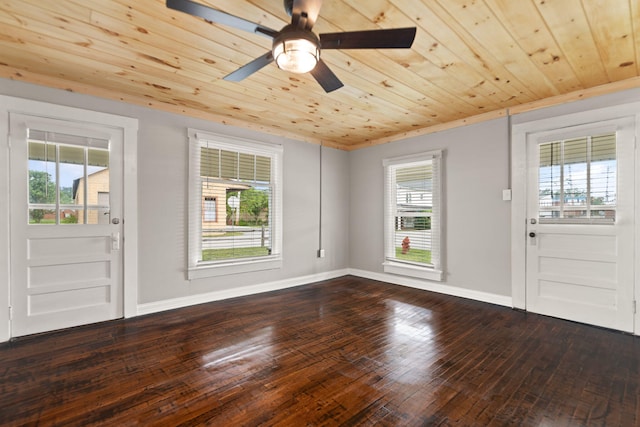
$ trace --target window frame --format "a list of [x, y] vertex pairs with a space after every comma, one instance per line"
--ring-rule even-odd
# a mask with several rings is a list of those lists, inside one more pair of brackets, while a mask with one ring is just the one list
[[[189, 183], [188, 193], [189, 205], [187, 271], [187, 279], [194, 279], [282, 268], [282, 223], [283, 149], [281, 145], [262, 142], [189, 128], [188, 132], [189, 148]], [[201, 147], [205, 141], [211, 146], [211, 142], [219, 149], [242, 153], [271, 157], [271, 180], [273, 199], [271, 210], [272, 219], [271, 240], [271, 255], [249, 258], [236, 258], [213, 262], [209, 261], [203, 262], [199, 261], [202, 248], [201, 244], [202, 222], [204, 211], [200, 170]]]
[[[394, 274], [435, 281], [443, 281], [444, 276], [443, 259], [443, 200], [442, 194], [443, 182], [443, 150], [434, 150], [410, 155], [383, 159], [384, 179], [384, 260], [383, 264], [384, 272]], [[432, 162], [433, 167], [432, 190], [432, 205], [431, 221], [432, 243], [437, 241], [437, 246], [432, 251], [432, 265], [406, 262], [402, 262], [395, 259], [395, 229], [397, 197], [395, 182], [395, 170], [402, 167], [418, 166], [428, 161]]]

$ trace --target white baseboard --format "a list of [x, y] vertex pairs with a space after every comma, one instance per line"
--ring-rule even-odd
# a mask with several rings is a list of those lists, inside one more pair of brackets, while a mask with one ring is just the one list
[[144, 315], [210, 302], [300, 286], [315, 282], [351, 275], [424, 290], [490, 303], [503, 306], [512, 307], [512, 301], [511, 297], [418, 280], [406, 277], [355, 269], [343, 269], [271, 282], [195, 295], [141, 304], [137, 305], [137, 315]]
[[414, 288], [474, 300], [509, 307], [513, 307], [511, 297], [451, 286], [419, 280], [407, 277], [356, 269], [349, 269], [349, 274], [356, 276]]
[[195, 305], [210, 302], [255, 294], [277, 290], [299, 286], [319, 281], [327, 280], [348, 275], [349, 269], [341, 269], [322, 273], [304, 276], [272, 282], [206, 293], [148, 303], [138, 304], [137, 309], [137, 315], [143, 315]]

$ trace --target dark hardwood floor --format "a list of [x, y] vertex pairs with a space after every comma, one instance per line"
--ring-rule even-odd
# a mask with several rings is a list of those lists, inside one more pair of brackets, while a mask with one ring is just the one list
[[207, 304], [126, 320], [121, 320], [20, 339], [0, 345], [0, 425], [94, 425], [231, 426], [282, 425], [286, 426], [381, 425], [387, 426], [448, 425], [479, 426], [632, 426], [640, 424], [640, 339], [625, 334], [481, 303], [349, 276], [292, 289]]

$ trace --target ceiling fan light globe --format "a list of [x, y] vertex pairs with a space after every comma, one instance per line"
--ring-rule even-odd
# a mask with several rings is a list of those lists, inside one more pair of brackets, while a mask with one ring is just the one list
[[273, 56], [278, 67], [283, 70], [298, 73], [306, 73], [314, 69], [320, 57], [320, 52], [317, 44], [312, 41], [305, 38], [292, 38], [290, 39], [279, 40], [274, 43], [273, 50]]

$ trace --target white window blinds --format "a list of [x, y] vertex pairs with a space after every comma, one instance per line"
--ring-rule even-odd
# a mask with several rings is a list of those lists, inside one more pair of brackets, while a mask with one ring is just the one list
[[[441, 152], [437, 151], [411, 156], [384, 160], [385, 178], [385, 271], [425, 278], [440, 280], [442, 266], [441, 255]], [[424, 274], [428, 271], [437, 273], [435, 274]]]
[[269, 259], [279, 258], [281, 253], [281, 147], [251, 141], [239, 140], [219, 135], [190, 131], [191, 148], [190, 175], [190, 268], [225, 266], [235, 263], [249, 263]]

